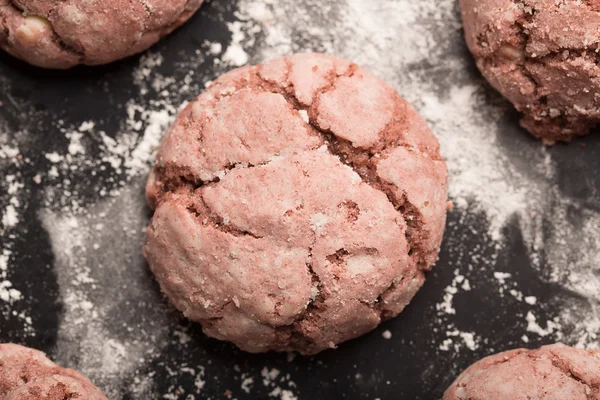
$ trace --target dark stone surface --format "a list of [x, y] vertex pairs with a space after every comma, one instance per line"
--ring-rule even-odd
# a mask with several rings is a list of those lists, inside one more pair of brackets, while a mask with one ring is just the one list
[[[458, 248], [473, 247], [490, 248], [489, 257], [494, 251], [488, 240], [485, 215], [449, 213], [447, 234], [438, 265], [429, 275], [425, 286], [402, 314], [370, 334], [312, 358], [297, 357], [291, 362], [281, 354], [247, 355], [227, 344], [206, 338], [198, 325], [185, 321], [176, 311], [168, 310], [169, 342], [136, 375], [153, 371], [158, 393], [172, 393], [171, 386], [181, 386], [187, 393], [194, 392], [194, 377], [183, 373], [169, 374], [167, 367], [176, 370], [181, 363], [206, 366], [206, 386], [195, 398], [223, 398], [229, 389], [237, 399], [266, 398], [272, 389], [262, 386], [260, 373], [263, 367], [278, 368], [282, 375], [290, 374], [297, 387], [292, 391], [302, 399], [437, 399], [461, 370], [485, 354], [522, 345], [523, 317], [531, 307], [508, 296], [502, 296], [489, 278], [490, 269], [511, 273], [514, 281], [538, 299], [536, 314], [543, 321], [556, 315], [557, 299], [577, 296], [547, 281], [531, 266], [516, 216], [505, 229], [508, 240], [498, 257], [485, 268], [464, 271], [474, 290], [457, 294], [454, 299], [457, 316], [453, 319], [458, 330], [476, 332], [488, 340], [475, 351], [441, 352], [438, 347], [445, 334], [432, 328], [445, 326], [437, 322], [436, 304], [454, 276], [454, 269], [471, 262]], [[101, 121], [102, 129], [110, 136], [118, 131], [126, 102], [137, 95], [131, 77], [140, 56], [102, 67], [75, 69], [67, 72], [46, 71], [30, 67], [0, 52], [0, 87], [9, 89], [0, 93], [0, 118], [8, 127], [8, 137], [27, 144], [20, 149], [25, 159], [18, 167], [10, 165], [2, 170], [2, 175], [16, 173], [29, 183], [39, 171], [46, 171], [50, 165], [43, 153], [64, 150], [68, 142], [64, 135], [55, 133], [56, 120], [64, 119], [68, 124], [88, 120]], [[61, 208], [60, 199], [46, 198], [49, 182], [27, 187], [25, 212], [15, 233], [10, 280], [24, 292], [24, 302], [17, 302], [13, 309], [19, 314], [21, 306], [30, 311], [35, 336], [25, 335], [23, 321], [10, 313], [0, 314], [0, 341], [19, 342], [54, 354], [58, 327], [63, 307], [53, 266], [55, 259], [49, 239], [38, 218], [41, 207]], [[560, 193], [582, 207], [599, 210], [598, 193], [600, 186], [600, 137], [595, 134], [577, 141], [586, 145], [585, 152], [578, 144], [554, 146], [549, 151], [560, 166], [557, 182]], [[206, 5], [192, 21], [153, 49], [164, 55], [166, 62], [159, 68], [163, 74], [181, 78], [184, 71], [176, 65], [186, 52], [194, 52], [206, 39], [227, 44], [231, 37], [224, 22], [233, 19], [232, 7], [212, 2]], [[60, 171], [72, 184], [84, 205], [98, 201], [98, 187], [110, 189], [118, 185], [110, 173], [89, 174], [96, 166], [83, 167], [71, 172]], [[509, 161], [524, 172], [530, 167], [523, 157], [522, 148], [538, 145], [519, 129], [516, 115], [510, 112], [501, 123], [509, 127], [499, 145], [509, 147]], [[198, 64], [196, 77], [202, 81], [214, 79], [218, 72], [209, 58]], [[249, 395], [240, 390], [240, 373], [246, 373], [256, 381]], [[115, 251], [134, 252], [142, 243], [114, 243]], [[186, 328], [192, 341], [183, 347], [173, 332]], [[535, 347], [554, 340], [533, 335], [527, 347]], [[153, 304], [129, 304], [143, 315]], [[393, 334], [390, 340], [382, 339], [382, 332], [388, 328]], [[157, 284], [145, 284], [147, 290], [158, 292]], [[136, 398], [123, 387], [122, 398]], [[89, 268], [97, 268], [96, 259], [89, 258]], [[572, 219], [580, 218], [578, 208], [573, 208]], [[134, 185], [141, 198], [141, 179]], [[91, 138], [91, 150], [101, 141]], [[143, 263], [141, 251], [134, 262]], [[140, 211], [141, 218], [148, 218], [148, 211]], [[552, 219], [548, 217], [545, 222], [552, 230]], [[3, 205], [8, 195], [0, 192]], [[106, 222], [118, 225], [120, 220]], [[497, 96], [488, 88], [491, 97]]]

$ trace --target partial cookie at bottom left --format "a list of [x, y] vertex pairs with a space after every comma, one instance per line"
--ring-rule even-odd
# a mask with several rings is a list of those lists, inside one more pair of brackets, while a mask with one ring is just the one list
[[15, 344], [0, 344], [0, 400], [60, 400], [67, 399], [90, 400], [107, 400], [106, 396], [85, 377], [75, 370], [63, 368], [50, 361], [42, 352]]

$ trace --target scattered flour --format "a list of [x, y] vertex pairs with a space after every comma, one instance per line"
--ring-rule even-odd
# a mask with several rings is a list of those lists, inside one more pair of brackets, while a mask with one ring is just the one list
[[297, 400], [297, 396], [295, 395], [293, 390], [296, 386], [294, 382], [291, 380], [289, 375], [282, 375], [278, 369], [264, 367], [261, 372], [263, 383], [264, 386], [270, 390], [269, 397], [276, 398], [282, 400]]
[[556, 332], [557, 339], [559, 340], [561, 339], [560, 326], [556, 321], [546, 321], [547, 328], [543, 329], [536, 321], [536, 317], [529, 311], [526, 316], [527, 323], [528, 323], [527, 327], [527, 331], [531, 332], [543, 337], [550, 335]]
[[0, 145], [0, 159], [14, 159], [18, 156], [19, 152], [19, 149], [15, 147], [11, 147], [6, 145]]
[[505, 284], [506, 280], [507, 279], [511, 277], [511, 274], [509, 273], [499, 272], [497, 271], [493, 273], [494, 277], [501, 285]]
[[454, 294], [455, 295], [461, 290], [467, 292], [471, 290], [471, 286], [469, 280], [465, 278], [465, 276], [460, 274], [460, 272], [457, 268], [454, 272], [454, 277], [452, 281], [449, 286], [444, 289], [443, 301], [437, 304], [436, 307], [439, 312], [444, 314], [448, 314], [452, 315], [457, 313], [453, 305]]
[[245, 36], [241, 30], [242, 26], [241, 22], [236, 21], [228, 24], [228, 26], [232, 33], [232, 42], [223, 55], [222, 60], [223, 61], [237, 67], [244, 65], [248, 62], [249, 58], [248, 54], [243, 48], [240, 43], [240, 42]]
[[30, 315], [26, 310], [22, 310], [24, 297], [23, 292], [12, 279], [14, 271], [14, 245], [20, 232], [20, 224], [28, 190], [20, 174], [19, 169], [23, 162], [19, 147], [10, 142], [11, 135], [5, 132], [0, 120], [0, 171], [5, 171], [0, 178], [0, 318], [8, 319], [12, 318], [20, 321], [24, 336], [35, 336]]
[[456, 329], [446, 331], [446, 337], [439, 346], [439, 349], [443, 351], [448, 351], [452, 350], [458, 352], [465, 347], [473, 352], [479, 348], [479, 340], [474, 332], [463, 332]]
[[[134, 246], [130, 252], [123, 253], [121, 249], [114, 249], [111, 243], [115, 241], [141, 243], [143, 239], [143, 207], [137, 195], [143, 180], [138, 180], [137, 184], [123, 190], [119, 196], [109, 198], [75, 213], [65, 212], [57, 213], [48, 209], [41, 212], [40, 219], [50, 235], [56, 260], [54, 265], [64, 305], [58, 336], [56, 355], [58, 362], [78, 369], [100, 385], [110, 398], [120, 398], [124, 389], [136, 394], [136, 398], [151, 397], [152, 386], [143, 388], [147, 392], [141, 393], [130, 385], [131, 377], [158, 353], [166, 343], [167, 331], [166, 311], [158, 300], [159, 294], [146, 290], [150, 282], [143, 262], [137, 261], [132, 264], [130, 260], [137, 260]], [[128, 308], [126, 304], [145, 304], [152, 304], [152, 309], [144, 310], [150, 315], [142, 316], [137, 308]], [[108, 226], [101, 223], [105, 221], [120, 221], [120, 226]], [[96, 250], [93, 244], [100, 244]]]
[[[459, 327], [457, 297], [476, 289], [473, 276], [481, 270], [498, 293], [532, 307], [522, 318], [518, 335], [525, 344], [538, 337], [584, 347], [600, 347], [600, 211], [566, 196], [556, 184], [562, 168], [554, 153], [533, 142], [524, 142], [516, 160], [507, 144], [511, 139], [504, 130], [504, 109], [491, 104], [488, 91], [471, 77], [472, 60], [465, 56], [455, 0], [382, 1], [338, 0], [327, 2], [283, 0], [239, 0], [236, 21], [226, 24], [232, 36], [230, 45], [206, 41], [197, 54], [191, 54], [176, 68], [186, 76], [178, 80], [160, 71], [165, 62], [163, 55], [151, 52], [143, 56], [132, 77], [137, 90], [127, 104], [119, 131], [106, 133], [100, 121], [57, 122], [54, 130], [65, 137], [65, 147], [41, 152], [48, 169], [26, 178], [18, 172], [27, 164], [28, 141], [7, 133], [0, 120], [0, 169], [6, 172], [0, 182], [0, 309], [3, 316], [13, 313], [13, 305], [26, 301], [24, 288], [16, 287], [11, 278], [17, 266], [13, 248], [32, 189], [43, 185], [44, 207], [38, 215], [50, 237], [56, 260], [54, 265], [65, 310], [61, 318], [56, 354], [59, 361], [82, 370], [102, 386], [111, 398], [122, 398], [126, 393], [134, 399], [156, 398], [152, 376], [144, 370], [167, 342], [166, 310], [147, 310], [146, 316], [130, 314], [130, 302], [163, 303], [147, 298], [158, 294], [141, 289], [149, 278], [143, 264], [137, 265], [145, 222], [142, 188], [160, 139], [180, 108], [221, 72], [234, 67], [300, 51], [323, 51], [353, 60], [378, 74], [418, 108], [439, 138], [450, 172], [450, 195], [460, 222], [448, 226], [447, 244], [454, 275], [436, 302], [433, 325], [440, 332], [433, 346], [441, 351], [479, 350], [487, 341], [478, 331]], [[515, 221], [525, 243], [531, 265], [543, 280], [577, 296], [556, 298], [557, 315], [548, 320], [536, 317], [541, 301], [516, 284], [515, 277], [495, 267], [507, 244], [505, 228]], [[299, 398], [292, 380], [275, 369], [264, 368], [261, 379], [271, 397], [287, 400]], [[90, 204], [80, 182], [70, 179], [71, 172], [105, 176], [97, 188], [98, 198]], [[196, 396], [209, 384], [204, 367], [182, 369], [176, 375], [194, 374]], [[482, 244], [467, 249], [456, 225], [469, 223], [474, 235], [482, 236]], [[207, 58], [214, 59], [213, 76], [197, 76], [194, 69]], [[242, 392], [249, 393], [261, 378], [244, 375], [240, 383]], [[131, 254], [112, 251], [115, 241], [130, 243]], [[184, 389], [175, 384], [162, 398], [177, 398]], [[32, 321], [25, 311], [17, 314], [26, 326]], [[474, 225], [471, 215], [481, 215], [483, 220]], [[93, 270], [88, 263], [93, 259], [99, 264]], [[114, 285], [115, 275], [122, 285]], [[148, 329], [139, 334], [140, 325]], [[125, 325], [116, 328], [115, 320]]]
[[23, 299], [22, 298], [21, 292], [16, 289], [12, 288], [12, 284], [9, 280], [4, 280], [0, 282], [0, 300], [7, 302], [11, 302]]
[[242, 379], [241, 388], [245, 393], [250, 394], [251, 392], [252, 387], [254, 383], [254, 379], [251, 377], [246, 377], [243, 375], [242, 374]]
[[8, 229], [13, 227], [16, 226], [19, 221], [18, 215], [14, 205], [12, 204], [8, 204], [10, 205], [7, 205], [2, 216], [2, 224], [4, 227], [4, 229]]

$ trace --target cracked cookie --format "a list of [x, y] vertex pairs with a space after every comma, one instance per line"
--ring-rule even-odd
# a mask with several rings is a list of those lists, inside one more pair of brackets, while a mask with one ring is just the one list
[[184, 109], [162, 141], [147, 187], [147, 197], [154, 212], [147, 234], [143, 252], [164, 293], [188, 318], [200, 322], [206, 335], [231, 342], [250, 353], [272, 350], [314, 354], [374, 329], [379, 323], [400, 313], [422, 285], [439, 252], [447, 210], [447, 170], [436, 139], [416, 111], [391, 88], [369, 72], [349, 62], [321, 54], [302, 54], [234, 70], [217, 79], [206, 91]]
[[535, 136], [550, 144], [559, 141], [568, 141], [576, 136], [586, 134], [600, 122], [600, 69], [598, 65], [600, 36], [600, 2], [589, 0], [460, 0], [467, 43], [476, 60], [479, 69], [490, 84], [507, 98], [524, 117], [521, 121], [522, 126]]
[[125, 1], [121, 0], [65, 0], [61, 1], [45, 0], [0, 0], [0, 47], [14, 56], [36, 66], [55, 69], [66, 69], [79, 64], [92, 65], [104, 64], [127, 57], [145, 50], [188, 20], [202, 4], [202, 0], [172, 0], [168, 1], [150, 0]]
[[94, 400], [108, 400], [85, 376], [73, 370], [59, 367], [48, 359], [44, 354], [36, 350], [13, 344], [0, 344], [0, 400], [58, 400], [71, 399]]
[[600, 400], [600, 351], [575, 349], [561, 344], [555, 344], [535, 350], [519, 349], [496, 354], [478, 361], [463, 372], [444, 394], [443, 400], [545, 400]]

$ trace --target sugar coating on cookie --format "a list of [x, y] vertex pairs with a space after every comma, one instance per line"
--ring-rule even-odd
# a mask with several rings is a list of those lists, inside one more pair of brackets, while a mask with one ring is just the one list
[[119, 0], [64, 0], [60, 1], [44, 0], [0, 0], [0, 48], [17, 57], [34, 65], [47, 68], [64, 69], [80, 64], [93, 65], [105, 64], [143, 51], [188, 20], [202, 4], [202, 0], [141, 0], [137, 1]]
[[13, 344], [0, 344], [0, 400], [59, 400], [70, 399], [93, 400], [108, 400], [86, 377], [73, 370], [62, 368], [53, 363], [42, 353], [36, 350]]
[[463, 372], [444, 394], [443, 400], [600, 400], [600, 351], [575, 349], [561, 344], [555, 344], [535, 350], [520, 349], [500, 353], [480, 360]]
[[493, 87], [502, 93], [525, 116], [520, 123], [531, 133], [549, 143], [571, 140], [575, 136], [588, 133], [600, 120], [600, 69], [597, 62], [600, 38], [600, 3], [596, 1], [566, 0], [460, 0], [467, 43], [477, 62], [478, 67]]
[[437, 259], [446, 218], [447, 170], [436, 139], [414, 109], [389, 86], [365, 70], [350, 62], [320, 54], [300, 54], [254, 66], [235, 69], [216, 80], [206, 91], [183, 110], [163, 140], [147, 186], [147, 197], [155, 212], [148, 229], [144, 253], [164, 293], [190, 319], [201, 322], [206, 335], [231, 342], [252, 353], [273, 350], [313, 354], [370, 331], [382, 321], [400, 313], [425, 281], [424, 273]]

